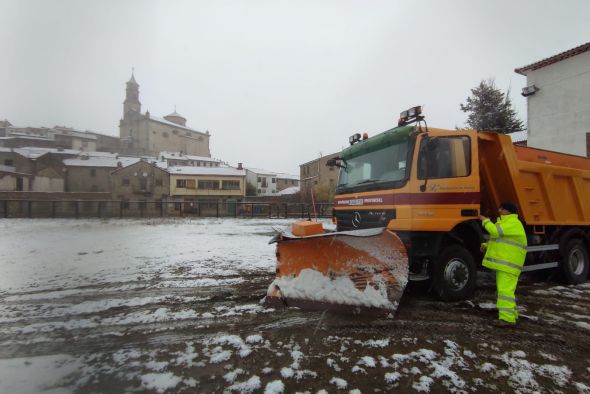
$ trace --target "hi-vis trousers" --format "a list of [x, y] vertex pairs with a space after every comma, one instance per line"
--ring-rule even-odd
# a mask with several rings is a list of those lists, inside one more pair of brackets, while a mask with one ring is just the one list
[[515, 292], [519, 276], [496, 270], [497, 303], [497, 307], [499, 314], [499, 319], [511, 323], [516, 323], [518, 316], [516, 305]]

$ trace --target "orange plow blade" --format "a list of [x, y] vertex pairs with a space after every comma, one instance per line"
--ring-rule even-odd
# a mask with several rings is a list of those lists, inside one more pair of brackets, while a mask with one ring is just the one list
[[303, 237], [281, 234], [277, 238], [277, 262], [276, 277], [268, 289], [265, 303], [270, 306], [295, 306], [305, 309], [341, 311], [351, 313], [385, 316], [394, 314], [408, 281], [408, 259], [406, 249], [397, 235], [387, 229], [373, 229], [328, 233]]

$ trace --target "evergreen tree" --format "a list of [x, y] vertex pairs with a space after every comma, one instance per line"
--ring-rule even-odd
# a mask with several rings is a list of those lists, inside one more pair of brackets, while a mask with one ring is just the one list
[[467, 127], [480, 131], [494, 131], [503, 133], [507, 133], [524, 130], [525, 128], [524, 124], [517, 116], [510, 99], [510, 90], [505, 94], [495, 86], [494, 78], [481, 81], [479, 85], [471, 90], [471, 96], [467, 98], [466, 104], [460, 104], [460, 109], [469, 114], [466, 123]]

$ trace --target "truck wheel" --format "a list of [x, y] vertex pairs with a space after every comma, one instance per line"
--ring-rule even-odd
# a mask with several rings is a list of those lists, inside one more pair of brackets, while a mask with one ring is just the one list
[[579, 284], [585, 282], [588, 276], [590, 265], [589, 253], [585, 244], [581, 239], [575, 238], [568, 241], [562, 255], [561, 268], [566, 283], [571, 284]]
[[476, 267], [473, 257], [469, 251], [460, 245], [450, 245], [444, 249], [437, 259], [433, 268], [433, 290], [437, 297], [445, 301], [457, 301], [471, 298], [474, 292], [476, 283]]

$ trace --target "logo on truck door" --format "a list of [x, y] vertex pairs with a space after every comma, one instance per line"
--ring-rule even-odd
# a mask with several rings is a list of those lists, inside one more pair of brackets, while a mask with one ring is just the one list
[[355, 211], [353, 215], [352, 221], [352, 225], [354, 228], [358, 228], [360, 226], [361, 222], [361, 214], [357, 211]]

